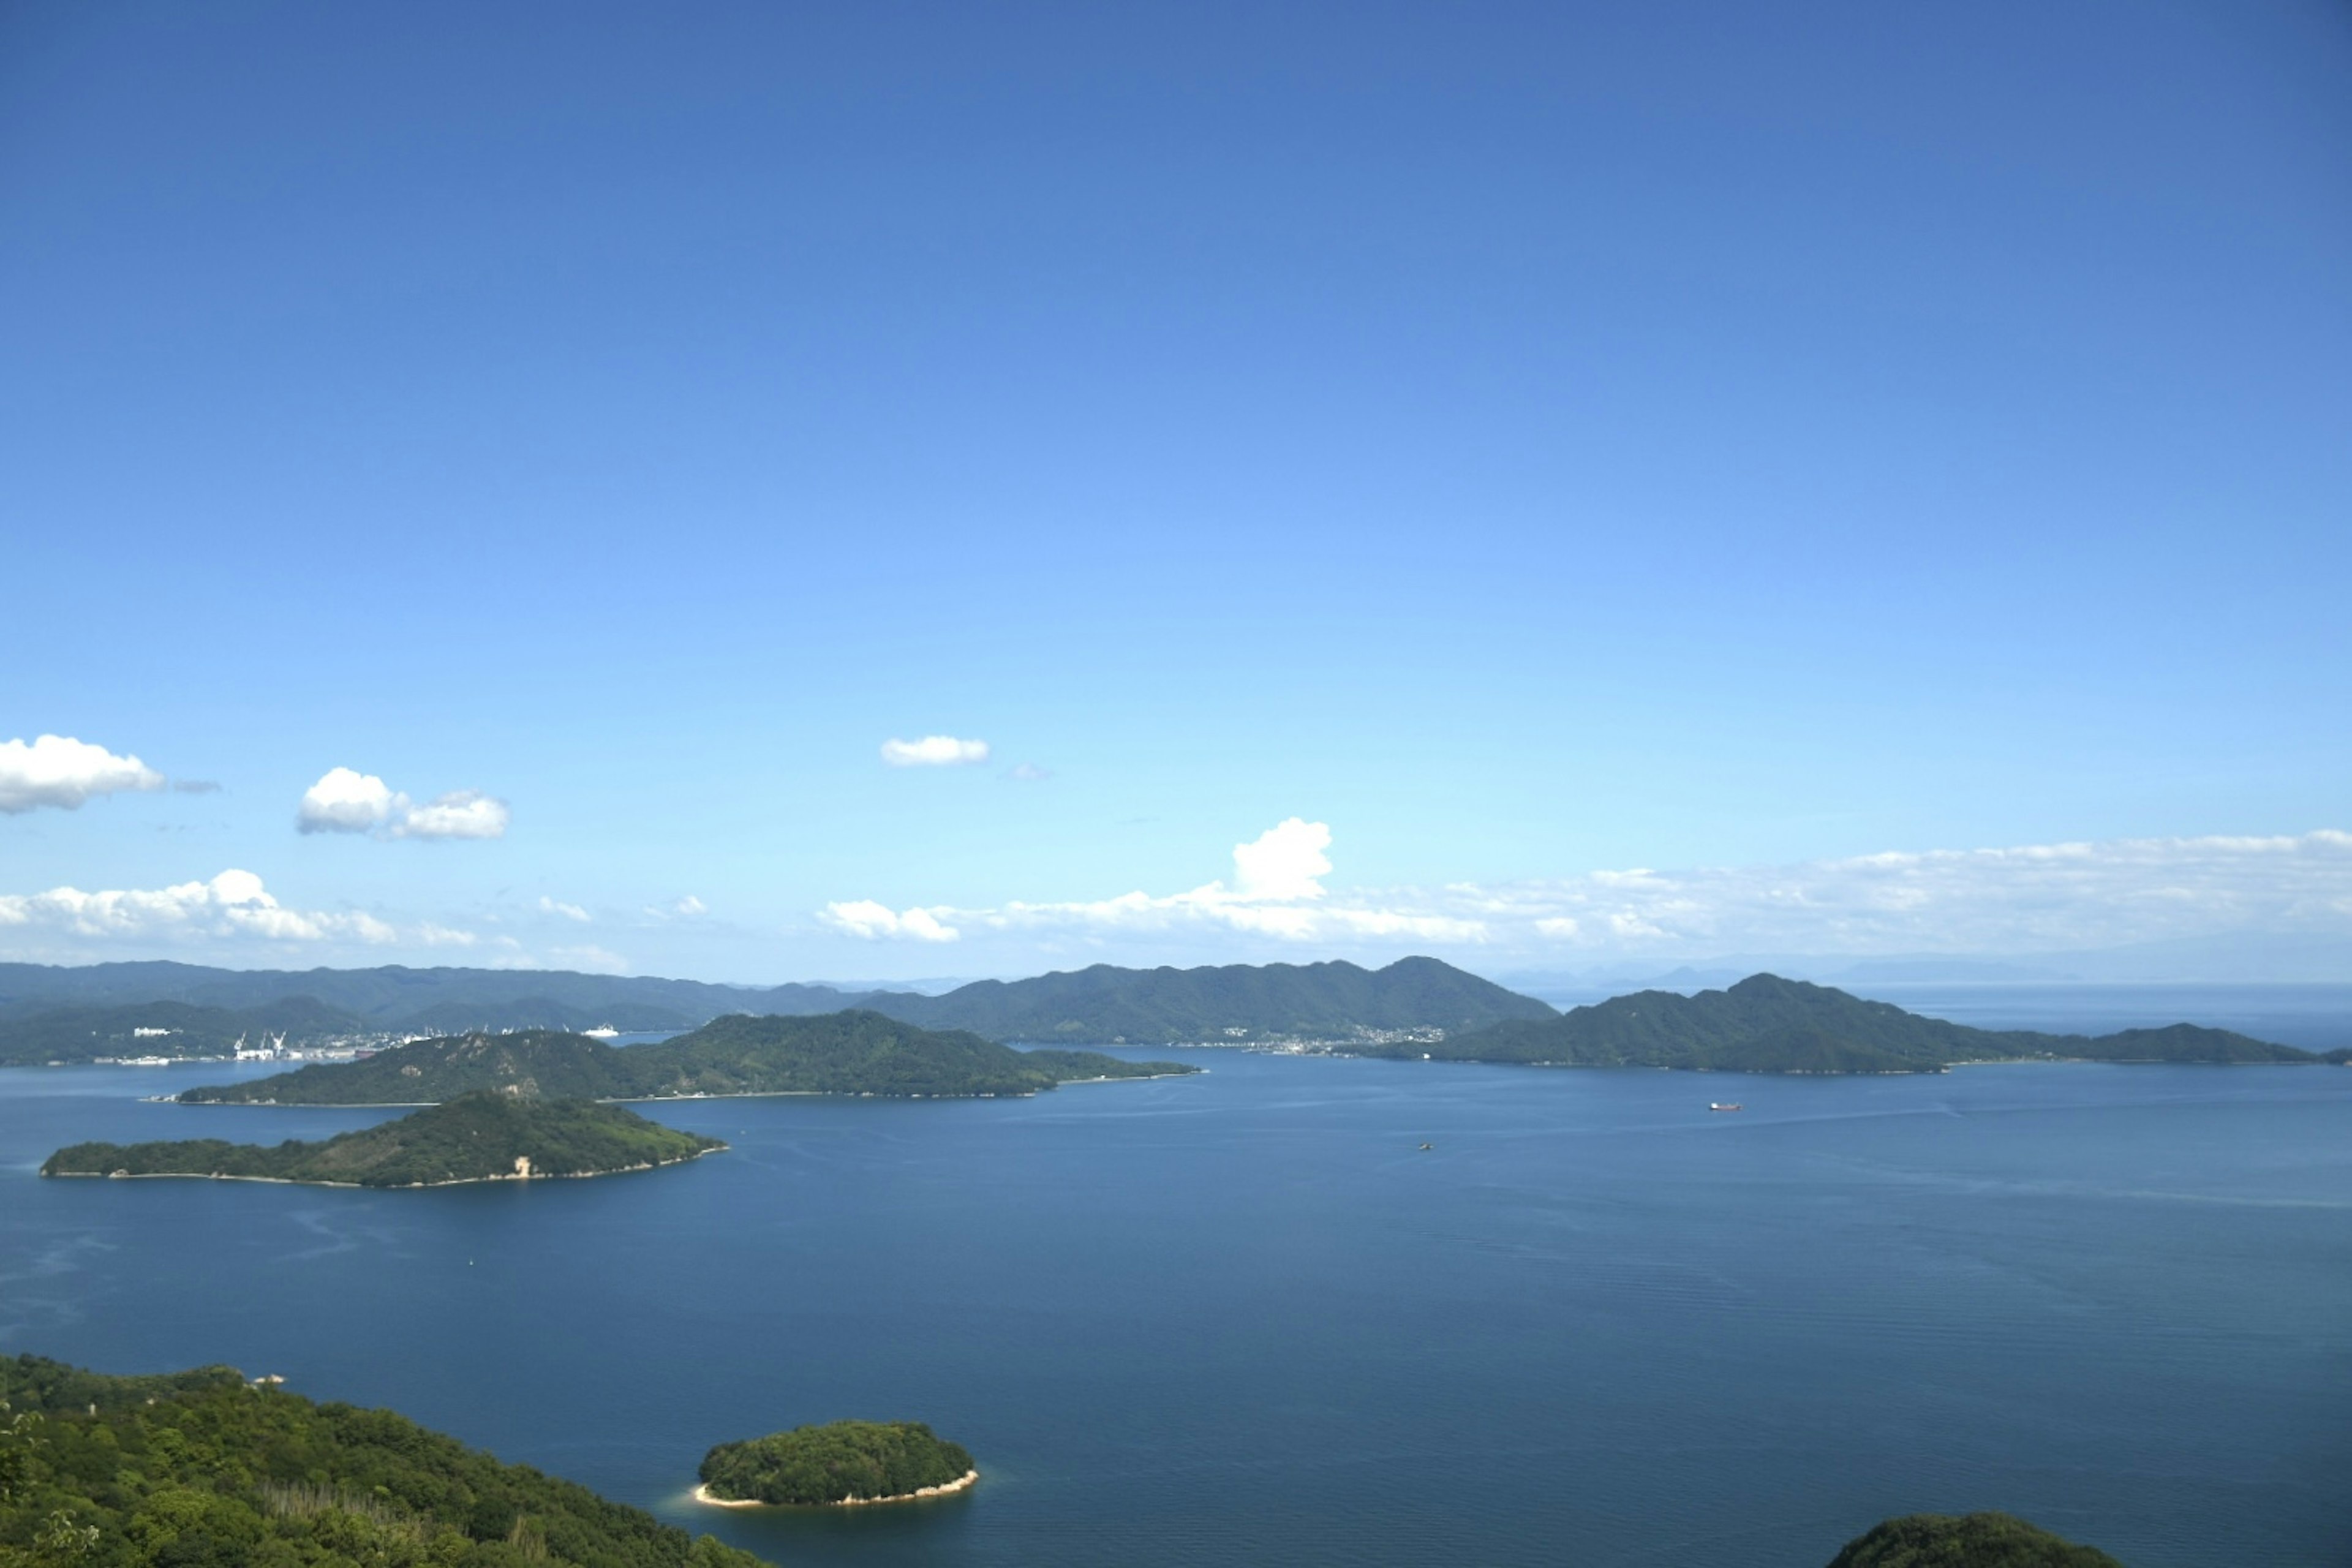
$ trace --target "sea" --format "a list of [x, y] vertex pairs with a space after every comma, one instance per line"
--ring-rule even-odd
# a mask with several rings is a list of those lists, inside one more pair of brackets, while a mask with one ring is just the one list
[[[1817, 1568], [1873, 1521], [1898, 1512], [2007, 1509], [2144, 1568], [2345, 1568], [2352, 1554], [2352, 1070], [2326, 1067], [1985, 1066], [1915, 1078], [1797, 1079], [1559, 1069], [1194, 1050], [1200, 1077], [1070, 1087], [1029, 1100], [904, 1101], [788, 1097], [659, 1103], [647, 1112], [732, 1145], [691, 1165], [612, 1178], [385, 1193], [233, 1183], [40, 1181], [47, 1153], [82, 1139], [322, 1137], [397, 1111], [162, 1105], [149, 1097], [267, 1069], [218, 1064], [0, 1070], [0, 1347], [126, 1373], [226, 1362], [317, 1398], [383, 1406], [797, 1568], [1502, 1564]], [[845, 1511], [716, 1510], [691, 1500], [697, 1462], [712, 1444], [837, 1417], [921, 1420], [974, 1451], [984, 1479], [969, 1495], [922, 1504]], [[2185, 997], [1993, 998], [1972, 987], [1973, 1023], [2104, 1029]], [[2294, 1014], [2301, 1044], [2346, 1044], [2352, 1005], [2305, 995], [2205, 997], [2217, 1024]]]

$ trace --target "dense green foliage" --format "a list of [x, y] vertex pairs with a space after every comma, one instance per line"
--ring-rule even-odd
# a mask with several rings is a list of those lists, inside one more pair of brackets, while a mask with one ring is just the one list
[[321, 1142], [286, 1142], [274, 1146], [241, 1145], [219, 1140], [79, 1144], [58, 1151], [41, 1167], [43, 1175], [228, 1176], [389, 1187], [518, 1177], [592, 1175], [672, 1163], [726, 1147], [717, 1141], [659, 1125], [621, 1107], [577, 1100], [541, 1100], [493, 1090], [475, 1091], [376, 1127], [345, 1133]]
[[1828, 1568], [2122, 1568], [2115, 1558], [2094, 1548], [2074, 1544], [2011, 1515], [1996, 1512], [1979, 1512], [1962, 1516], [1920, 1514], [1886, 1521], [1845, 1546]]
[[1888, 1004], [1864, 1000], [1839, 990], [1759, 973], [1722, 991], [1636, 993], [1539, 1021], [1511, 1021], [1436, 1043], [1367, 1047], [1363, 1054], [1578, 1066], [1630, 1066], [1748, 1072], [1933, 1072], [1955, 1062], [2044, 1058], [2185, 1062], [2310, 1062], [2309, 1054], [2225, 1031], [2182, 1025], [2092, 1037], [1978, 1029], [1912, 1014]]
[[87, 1062], [97, 1058], [160, 1055], [171, 1057], [226, 1056], [241, 1039], [257, 1047], [265, 1037], [283, 1037], [294, 1043], [348, 1035], [367, 1027], [357, 1016], [305, 996], [295, 996], [244, 1009], [227, 1009], [173, 1002], [155, 1002], [125, 1006], [65, 1008], [0, 1020], [0, 1066]]
[[275, 1388], [248, 1386], [232, 1368], [211, 1368], [168, 1377], [110, 1378], [25, 1355], [0, 1367], [0, 1568], [515, 1568], [548, 1563], [590, 1568], [761, 1568], [758, 1559], [524, 1466], [509, 1466], [389, 1412], [320, 1404]]
[[299, 1104], [390, 1104], [428, 1102], [487, 1088], [531, 1096], [633, 1100], [758, 1093], [822, 1093], [890, 1096], [1028, 1095], [1070, 1079], [1147, 1077], [1198, 1071], [1178, 1064], [1129, 1062], [1089, 1052], [1026, 1053], [967, 1034], [929, 1031], [869, 1012], [856, 1011], [813, 1016], [728, 1016], [662, 1043], [619, 1048], [577, 1036], [539, 1032], [415, 1042], [348, 1064], [318, 1064], [266, 1079], [183, 1091], [182, 1101]]
[[1508, 1019], [1552, 1017], [1554, 1009], [1431, 958], [1413, 956], [1372, 972], [1346, 962], [1137, 970], [1101, 965], [1013, 982], [982, 981], [936, 996], [878, 994], [863, 999], [863, 1005], [929, 1027], [969, 1030], [990, 1038], [1065, 1044], [1221, 1042], [1277, 1037], [1342, 1038], [1360, 1031], [1469, 1030]]
[[784, 1505], [808, 1505], [906, 1497], [919, 1489], [954, 1483], [974, 1468], [971, 1455], [961, 1446], [941, 1440], [924, 1424], [846, 1421], [808, 1426], [711, 1448], [701, 1464], [699, 1476], [713, 1498]]

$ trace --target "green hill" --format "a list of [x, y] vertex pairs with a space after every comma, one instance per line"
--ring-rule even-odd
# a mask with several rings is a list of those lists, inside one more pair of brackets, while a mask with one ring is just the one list
[[814, 1505], [902, 1499], [924, 1489], [952, 1487], [974, 1471], [971, 1457], [962, 1447], [939, 1438], [921, 1423], [844, 1421], [822, 1426], [808, 1426], [759, 1438], [720, 1445], [709, 1450], [698, 1471], [708, 1499], [722, 1501], [754, 1501], [774, 1505]]
[[402, 1568], [514, 1568], [537, 1562], [599, 1568], [762, 1568], [761, 1560], [524, 1466], [508, 1465], [390, 1412], [313, 1402], [275, 1387], [248, 1385], [235, 1369], [221, 1366], [163, 1377], [111, 1378], [30, 1356], [0, 1360], [0, 1564], [88, 1563], [93, 1568], [238, 1568], [249, 1564]]
[[1955, 1062], [2043, 1058], [2184, 1062], [2310, 1062], [2309, 1054], [2233, 1033], [2183, 1024], [2094, 1037], [1979, 1029], [1919, 1016], [1831, 988], [1759, 973], [1726, 989], [1693, 994], [1645, 990], [1545, 1019], [1511, 1021], [1430, 1045], [1393, 1043], [1364, 1047], [1364, 1055], [1573, 1066], [1631, 1066], [1720, 1071], [1834, 1073], [1937, 1071]]
[[393, 1121], [314, 1143], [289, 1141], [270, 1146], [236, 1144], [219, 1140], [78, 1144], [57, 1152], [41, 1168], [43, 1176], [216, 1176], [394, 1187], [534, 1177], [584, 1176], [645, 1169], [698, 1157], [726, 1146], [715, 1140], [662, 1126], [623, 1108], [579, 1100], [539, 1100], [488, 1089], [466, 1094]]
[[1240, 1042], [1275, 1038], [1345, 1038], [1369, 1032], [1424, 1031], [1464, 1032], [1507, 1020], [1552, 1018], [1553, 1008], [1433, 959], [1412, 956], [1373, 972], [1347, 962], [1139, 970], [1102, 965], [1012, 982], [982, 981], [935, 996], [878, 993], [862, 999], [865, 1006], [927, 1027], [965, 1029], [992, 1039], [1061, 1044]]
[[930, 1031], [870, 1012], [856, 1011], [813, 1016], [728, 1016], [662, 1043], [620, 1048], [578, 1036], [542, 1032], [417, 1041], [352, 1063], [317, 1064], [247, 1083], [190, 1089], [177, 1097], [184, 1103], [371, 1104], [431, 1103], [480, 1089], [509, 1090], [527, 1097], [645, 1100], [706, 1095], [818, 1093], [908, 1097], [1029, 1095], [1071, 1080], [1147, 1077], [1195, 1072], [1196, 1068], [1169, 1063], [1135, 1063], [1086, 1051], [1026, 1053], [964, 1033]]
[[1964, 1516], [1914, 1515], [1885, 1521], [1844, 1547], [1828, 1568], [2123, 1568], [2116, 1559], [2094, 1548], [2074, 1544], [2011, 1515], [1980, 1511]]

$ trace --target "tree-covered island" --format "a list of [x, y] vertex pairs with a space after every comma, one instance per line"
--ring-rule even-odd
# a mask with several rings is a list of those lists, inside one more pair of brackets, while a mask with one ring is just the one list
[[978, 1481], [978, 1472], [967, 1449], [940, 1438], [924, 1423], [840, 1421], [714, 1447], [701, 1462], [698, 1500], [724, 1505], [849, 1505], [919, 1500], [964, 1490]]
[[814, 1016], [725, 1016], [665, 1042], [625, 1047], [552, 1030], [415, 1041], [352, 1063], [320, 1064], [247, 1082], [191, 1089], [176, 1097], [184, 1103], [358, 1105], [432, 1103], [484, 1089], [524, 1096], [615, 1100], [794, 1093], [898, 1097], [1009, 1097], [1033, 1095], [1067, 1082], [1190, 1074], [1201, 1069], [1177, 1063], [1129, 1061], [1099, 1053], [1065, 1050], [1025, 1052], [961, 1031], [935, 1032], [866, 1011]]
[[60, 1150], [41, 1166], [42, 1176], [208, 1177], [384, 1187], [428, 1186], [488, 1181], [604, 1175], [680, 1163], [727, 1147], [719, 1141], [660, 1125], [621, 1107], [575, 1100], [542, 1100], [494, 1090], [472, 1092], [373, 1128], [343, 1133], [324, 1142], [249, 1145], [212, 1139], [120, 1144], [90, 1142]]

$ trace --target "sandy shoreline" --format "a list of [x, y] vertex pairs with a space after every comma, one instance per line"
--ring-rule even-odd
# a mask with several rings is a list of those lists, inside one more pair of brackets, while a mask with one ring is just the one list
[[727, 1508], [761, 1508], [776, 1506], [845, 1507], [877, 1505], [916, 1501], [959, 1493], [975, 1487], [981, 1473], [974, 1468], [955, 1480], [908, 1493], [877, 1498], [847, 1498], [830, 1503], [808, 1505], [772, 1505], [754, 1500], [736, 1500], [719, 1499], [710, 1495], [707, 1484], [698, 1486], [691, 1494], [695, 1501], [709, 1506]]

